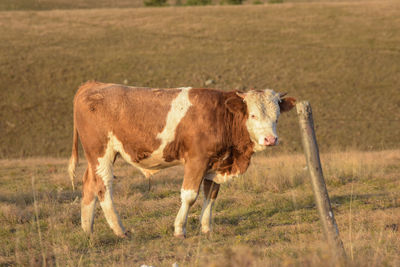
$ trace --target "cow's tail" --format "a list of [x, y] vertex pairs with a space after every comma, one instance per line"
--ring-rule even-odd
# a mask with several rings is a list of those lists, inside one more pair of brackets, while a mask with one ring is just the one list
[[72, 151], [71, 156], [69, 162], [68, 171], [72, 185], [72, 188], [74, 192], [75, 190], [74, 180], [76, 175], [75, 172], [76, 167], [78, 163], [79, 158], [78, 153], [78, 141], [79, 137], [78, 132], [76, 126], [75, 120], [75, 116], [74, 114], [73, 131], [73, 138]]

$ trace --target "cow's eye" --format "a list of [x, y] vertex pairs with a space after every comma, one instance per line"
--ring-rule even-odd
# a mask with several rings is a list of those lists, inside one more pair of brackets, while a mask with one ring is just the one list
[[252, 119], [257, 119], [257, 116], [253, 114], [250, 115]]

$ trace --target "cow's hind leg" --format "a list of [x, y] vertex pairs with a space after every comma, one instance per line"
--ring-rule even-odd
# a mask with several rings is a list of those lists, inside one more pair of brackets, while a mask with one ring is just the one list
[[220, 185], [215, 183], [212, 181], [204, 179], [203, 184], [204, 197], [204, 201], [201, 215], [200, 219], [201, 223], [201, 228], [203, 233], [207, 234], [211, 231], [212, 217], [212, 208], [216, 198], [218, 194]]
[[83, 229], [86, 233], [93, 233], [93, 228], [94, 216], [95, 206], [97, 199], [95, 193], [95, 186], [93, 173], [91, 171], [90, 167], [88, 167], [85, 172], [83, 179], [82, 201], [81, 204], [81, 225]]
[[112, 169], [112, 165], [114, 157], [108, 157], [106, 156], [98, 160], [99, 164], [97, 166], [96, 171], [96, 175], [101, 179], [98, 179], [97, 195], [104, 214], [109, 225], [116, 235], [121, 237], [125, 237], [126, 233], [119, 216], [115, 208], [113, 201], [112, 190], [113, 174]]

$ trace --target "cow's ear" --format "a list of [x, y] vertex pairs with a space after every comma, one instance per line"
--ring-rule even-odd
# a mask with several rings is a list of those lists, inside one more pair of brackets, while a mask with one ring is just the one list
[[296, 103], [296, 99], [291, 97], [281, 98], [279, 105], [280, 107], [280, 112], [285, 112], [290, 110], [294, 107]]
[[236, 95], [240, 97], [244, 100], [247, 94], [242, 92], [236, 92]]
[[236, 97], [230, 97], [225, 101], [225, 105], [230, 112], [234, 113], [239, 112], [244, 113], [247, 107], [242, 98]]

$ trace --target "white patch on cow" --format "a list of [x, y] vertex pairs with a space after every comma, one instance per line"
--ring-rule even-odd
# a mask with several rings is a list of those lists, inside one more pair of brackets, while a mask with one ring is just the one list
[[215, 201], [215, 199], [206, 198], [208, 197], [206, 196], [205, 195], [201, 216], [200, 218], [202, 231], [204, 233], [209, 233], [212, 229], [211, 230], [212, 220], [212, 208]]
[[188, 212], [191, 205], [193, 204], [197, 197], [197, 191], [193, 190], [186, 190], [182, 188], [181, 191], [181, 206], [179, 211], [175, 220], [174, 227], [175, 227], [174, 234], [176, 236], [185, 236], [186, 234], [186, 228]]
[[106, 190], [104, 193], [104, 199], [100, 203], [107, 221], [110, 226], [116, 235], [123, 236], [125, 232], [120, 219], [118, 215], [114, 206], [112, 195], [112, 182], [113, 180], [112, 163], [114, 159], [116, 151], [121, 152], [118, 151], [120, 143], [112, 133], [109, 133], [109, 139], [104, 156], [98, 159], [98, 164], [96, 168], [96, 174], [101, 177], [105, 186]]
[[190, 106], [192, 105], [189, 99], [189, 92], [192, 87], [185, 87], [181, 89], [180, 87], [181, 91], [175, 99], [171, 102], [171, 106], [170, 110], [167, 115], [166, 124], [162, 132], [157, 135], [157, 138], [160, 139], [161, 143], [158, 149], [153, 152], [151, 156], [155, 157], [161, 154], [162, 155], [163, 151], [167, 144], [173, 141], [175, 137], [175, 132], [178, 125], [182, 119], [186, 114]]
[[246, 94], [244, 100], [247, 105], [249, 116], [246, 122], [246, 126], [249, 132], [251, 140], [254, 142], [254, 151], [260, 151], [265, 149], [264, 141], [266, 137], [271, 136], [277, 138], [276, 127], [276, 123], [280, 113], [279, 103], [280, 99], [279, 93], [277, 93], [270, 89], [266, 89], [261, 92], [257, 91], [251, 91]]
[[163, 152], [168, 143], [174, 141], [177, 126], [185, 115], [192, 104], [189, 98], [189, 92], [192, 87], [183, 87], [178, 89], [182, 90], [177, 96], [171, 103], [171, 107], [167, 115], [165, 127], [164, 127], [163, 131], [158, 134], [156, 138], [160, 140], [161, 142], [160, 146], [147, 158], [141, 161], [137, 165], [141, 168], [145, 169], [148, 171], [152, 169], [160, 169], [172, 166], [183, 163], [181, 161], [165, 162], [163, 158]]
[[109, 139], [104, 155], [102, 156], [104, 157], [98, 158], [98, 164], [96, 168], [96, 174], [100, 176], [102, 179], [106, 187], [112, 187], [113, 172], [112, 171], [112, 163], [114, 159], [116, 151], [114, 148], [114, 141], [115, 137], [110, 132], [108, 137]]
[[123, 226], [122, 225], [120, 218], [116, 211], [113, 201], [112, 194], [112, 188], [107, 188], [105, 193], [104, 196], [104, 200], [99, 202], [102, 208], [107, 221], [109, 225], [116, 235], [120, 236], [124, 236], [125, 235], [125, 231]]
[[228, 173], [222, 174], [221, 174], [213, 172], [208, 172], [204, 177], [204, 179], [215, 182], [215, 183], [220, 184], [228, 182], [237, 177], [238, 177], [239, 173], [231, 174], [226, 174]]

